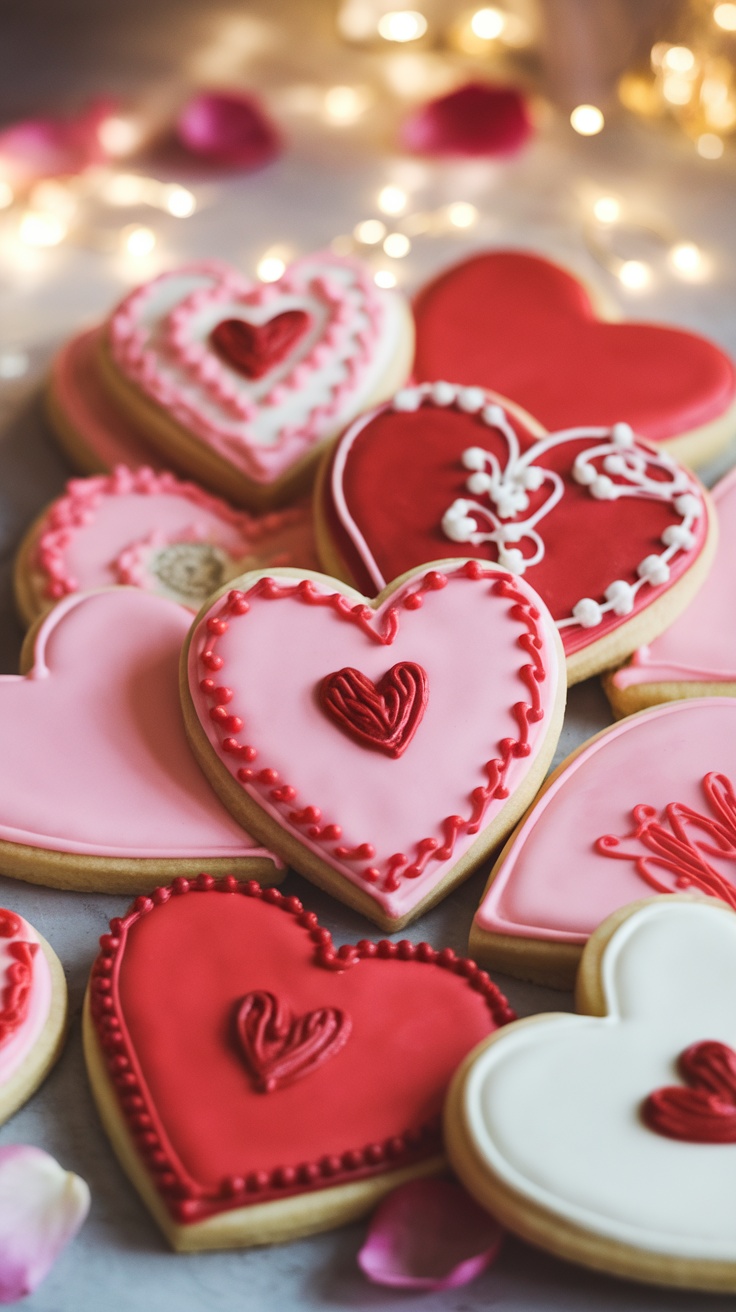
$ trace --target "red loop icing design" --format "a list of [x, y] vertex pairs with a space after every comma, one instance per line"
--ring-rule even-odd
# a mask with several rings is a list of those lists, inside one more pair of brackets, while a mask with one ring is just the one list
[[13, 960], [7, 970], [0, 997], [0, 1046], [19, 1029], [27, 1018], [33, 981], [33, 959], [38, 949], [38, 944], [20, 940], [9, 945], [8, 951]]
[[690, 1046], [681, 1055], [678, 1062], [679, 1073], [689, 1087], [671, 1086], [658, 1089], [648, 1096], [642, 1108], [642, 1115], [649, 1128], [668, 1137], [693, 1143], [726, 1144], [736, 1143], [736, 1052], [725, 1043], [714, 1041], [704, 1041]]
[[211, 340], [216, 349], [226, 361], [247, 377], [256, 379], [261, 377], [284, 359], [310, 326], [310, 317], [304, 310], [290, 310], [279, 314], [259, 326], [242, 319], [229, 319], [220, 322], [212, 331]]
[[[338, 948], [298, 899], [229, 877], [219, 880], [203, 874], [194, 882], [181, 878], [134, 903], [127, 916], [112, 920], [93, 968], [90, 989], [92, 1019], [120, 1111], [150, 1177], [174, 1219], [184, 1224], [215, 1213], [365, 1178], [436, 1156], [441, 1151], [440, 1112], [452, 1072], [470, 1049], [514, 1014], [493, 983], [474, 963], [424, 944], [363, 941]], [[233, 1001], [239, 999], [238, 1041], [233, 1042]], [[255, 1078], [243, 1079], [243, 1059]], [[272, 1094], [265, 1098], [260, 1089], [271, 1081]]]
[[348, 667], [327, 676], [320, 685], [319, 700], [325, 712], [340, 728], [357, 742], [396, 758], [403, 754], [411, 741], [424, 713], [428, 697], [428, 682], [425, 670], [415, 663], [402, 662], [395, 665], [376, 683], [358, 670]]

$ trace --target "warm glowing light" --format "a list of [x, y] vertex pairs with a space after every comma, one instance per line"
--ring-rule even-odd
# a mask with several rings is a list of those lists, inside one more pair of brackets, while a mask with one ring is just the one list
[[502, 34], [506, 25], [506, 16], [499, 10], [495, 8], [483, 8], [475, 12], [472, 17], [470, 26], [474, 35], [484, 40], [493, 40]]
[[367, 40], [374, 36], [376, 17], [375, 10], [370, 0], [344, 0], [338, 14], [338, 26], [342, 34], [347, 40], [360, 41]]
[[126, 207], [145, 202], [148, 192], [147, 180], [134, 174], [124, 173], [117, 173], [110, 176], [106, 181], [103, 188], [103, 194], [105, 199], [109, 204]]
[[397, 215], [403, 212], [407, 206], [408, 198], [405, 192], [397, 186], [391, 185], [387, 185], [380, 191], [377, 202], [378, 207], [384, 214]]
[[720, 3], [716, 5], [713, 13], [713, 17], [716, 24], [726, 31], [736, 31], [736, 3]]
[[696, 148], [701, 157], [710, 160], [715, 160], [722, 156], [724, 149], [724, 145], [722, 139], [714, 133], [706, 133], [699, 136], [696, 143]]
[[281, 278], [286, 268], [286, 262], [281, 256], [266, 254], [259, 262], [256, 268], [257, 275], [262, 282], [274, 282]]
[[384, 289], [390, 289], [396, 286], [397, 280], [395, 275], [391, 270], [381, 269], [374, 274], [374, 280], [377, 286]]
[[370, 219], [358, 223], [354, 229], [354, 235], [356, 240], [362, 244], [367, 245], [375, 245], [381, 242], [386, 234], [386, 225], [380, 220], [374, 219]]
[[693, 94], [693, 83], [686, 77], [679, 74], [669, 74], [663, 78], [662, 91], [665, 98], [669, 103], [676, 105], [685, 105], [689, 103]]
[[7, 381], [13, 380], [23, 376], [27, 372], [29, 365], [29, 357], [24, 351], [7, 350], [0, 354], [0, 379]]
[[478, 212], [475, 206], [466, 202], [456, 202], [449, 205], [447, 209], [447, 217], [452, 226], [462, 229], [471, 227], [477, 220], [478, 216]]
[[349, 124], [355, 121], [367, 109], [368, 99], [365, 92], [352, 86], [335, 86], [327, 90], [324, 97], [324, 112], [327, 119], [337, 125]]
[[130, 225], [122, 230], [123, 247], [128, 254], [136, 258], [143, 258], [152, 252], [156, 244], [156, 237], [154, 232], [148, 227], [136, 225]]
[[601, 197], [595, 204], [593, 208], [595, 217], [600, 223], [614, 223], [619, 219], [621, 212], [621, 206], [619, 201], [613, 197]]
[[378, 22], [378, 33], [386, 40], [403, 43], [419, 39], [427, 32], [427, 21], [423, 14], [418, 11], [392, 11], [383, 15]]
[[104, 151], [111, 156], [120, 157], [130, 154], [138, 147], [141, 141], [141, 128], [133, 120], [117, 116], [111, 116], [100, 123], [97, 129], [97, 136]]
[[598, 107], [591, 105], [579, 105], [571, 112], [570, 121], [573, 129], [581, 135], [590, 136], [598, 134], [604, 128], [604, 117], [602, 112]]
[[196, 208], [196, 200], [192, 192], [185, 187], [178, 184], [172, 184], [164, 188], [164, 204], [167, 211], [173, 216], [182, 218], [191, 216]]
[[67, 224], [77, 211], [77, 200], [68, 187], [54, 180], [45, 180], [35, 185], [31, 191], [29, 199], [33, 209], [56, 215]]
[[22, 217], [19, 228], [19, 235], [22, 242], [30, 246], [49, 247], [57, 245], [67, 236], [67, 224], [60, 216], [42, 211], [27, 211]]
[[681, 274], [687, 276], [694, 276], [701, 271], [703, 262], [701, 251], [693, 242], [682, 242], [673, 246], [670, 252], [670, 260], [675, 269]]
[[632, 290], [640, 290], [649, 284], [651, 276], [649, 266], [642, 261], [634, 260], [626, 260], [621, 266], [618, 272], [619, 279], [623, 285]]
[[14, 202], [14, 193], [12, 188], [9, 183], [4, 180], [0, 179], [0, 209], [8, 208]]
[[663, 54], [662, 61], [663, 66], [677, 73], [687, 73], [694, 69], [695, 63], [695, 56], [692, 50], [685, 46], [672, 46]]
[[709, 124], [716, 129], [727, 131], [736, 124], [736, 105], [726, 102], [706, 106], [705, 111], [705, 116]]
[[389, 234], [386, 238], [383, 244], [383, 249], [388, 256], [395, 259], [405, 257], [409, 252], [411, 248], [411, 243], [409, 238], [403, 233], [394, 232]]

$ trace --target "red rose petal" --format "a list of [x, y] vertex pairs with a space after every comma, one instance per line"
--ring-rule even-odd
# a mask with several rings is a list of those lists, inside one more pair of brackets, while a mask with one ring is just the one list
[[405, 119], [400, 132], [402, 145], [407, 149], [424, 154], [451, 155], [471, 157], [510, 154], [519, 150], [531, 135], [533, 127], [526, 100], [516, 88], [482, 83], [470, 83], [447, 95], [426, 103]]
[[176, 130], [179, 141], [190, 152], [213, 162], [246, 169], [257, 168], [269, 162], [279, 154], [282, 148], [281, 138], [256, 97], [235, 92], [203, 92], [192, 98], [181, 111], [177, 119]]

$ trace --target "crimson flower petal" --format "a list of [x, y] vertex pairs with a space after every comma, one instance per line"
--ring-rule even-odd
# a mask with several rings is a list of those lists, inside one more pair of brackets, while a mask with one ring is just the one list
[[519, 150], [532, 134], [533, 126], [527, 103], [517, 88], [481, 83], [470, 83], [444, 96], [430, 101], [410, 114], [402, 123], [401, 142], [406, 149], [423, 154], [473, 157], [511, 154]]
[[176, 127], [177, 139], [190, 152], [214, 163], [246, 169], [257, 168], [269, 162], [279, 154], [282, 148], [280, 135], [256, 97], [236, 92], [202, 92], [188, 101], [178, 116]]

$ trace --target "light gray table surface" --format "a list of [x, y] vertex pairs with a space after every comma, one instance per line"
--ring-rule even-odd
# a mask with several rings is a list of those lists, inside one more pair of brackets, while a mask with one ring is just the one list
[[[481, 220], [468, 234], [419, 240], [398, 272], [409, 292], [445, 263], [479, 247], [509, 244], [547, 252], [596, 280], [625, 316], [681, 324], [706, 333], [736, 355], [736, 215], [734, 162], [705, 163], [684, 140], [630, 123], [615, 123], [594, 141], [575, 138], [562, 119], [547, 116], [536, 140], [517, 161], [504, 165], [417, 165], [391, 152], [391, 144], [360, 127], [348, 133], [296, 112], [287, 92], [292, 85], [346, 83], [373, 73], [368, 59], [342, 50], [331, 40], [328, 5], [211, 5], [205, 11], [192, 3], [129, 3], [114, 7], [83, 0], [73, 3], [7, 3], [1, 6], [0, 109], [6, 117], [79, 102], [85, 95], [109, 91], [135, 98], [155, 91], [178, 95], [192, 60], [217, 42], [218, 22], [246, 19], [271, 41], [245, 43], [238, 76], [264, 89], [278, 111], [291, 146], [280, 162], [257, 174], [205, 179], [182, 168], [169, 175], [192, 185], [202, 205], [191, 219], [147, 218], [161, 238], [156, 255], [139, 267], [74, 242], [21, 259], [0, 225], [0, 352], [26, 352], [30, 367], [22, 378], [0, 382], [0, 672], [15, 673], [22, 633], [14, 612], [10, 580], [14, 550], [22, 532], [44, 503], [60, 492], [70, 471], [52, 441], [40, 407], [39, 388], [52, 351], [68, 334], [101, 316], [132, 282], [184, 258], [216, 255], [251, 271], [266, 248], [281, 241], [296, 252], [319, 248], [375, 212], [375, 196], [385, 182], [395, 182], [412, 192], [412, 207], [425, 210], [458, 198], [477, 205]], [[354, 1263], [364, 1225], [269, 1250], [188, 1256], [171, 1255], [119, 1167], [99, 1124], [84, 1076], [79, 1021], [83, 990], [99, 936], [127, 899], [45, 890], [0, 877], [0, 901], [25, 915], [53, 944], [67, 970], [73, 1019], [68, 1045], [57, 1068], [36, 1096], [1, 1129], [0, 1143], [26, 1142], [43, 1146], [89, 1182], [93, 1200], [89, 1222], [42, 1287], [25, 1303], [30, 1312], [88, 1312], [103, 1306], [114, 1312], [200, 1312], [204, 1309], [393, 1309], [418, 1305], [430, 1312], [472, 1312], [489, 1306], [501, 1312], [618, 1312], [697, 1311], [713, 1305], [710, 1297], [655, 1290], [588, 1274], [510, 1239], [495, 1267], [462, 1290], [414, 1298], [367, 1285]], [[710, 262], [710, 275], [699, 284], [679, 280], [660, 259], [652, 286], [641, 294], [626, 292], [596, 266], [583, 241], [582, 218], [592, 196], [611, 193], [703, 249]], [[469, 926], [488, 871], [484, 870], [408, 930], [408, 936], [465, 951]], [[556, 760], [611, 721], [608, 706], [597, 681], [574, 688]], [[291, 874], [283, 888], [298, 894], [342, 943], [367, 935], [368, 923]], [[571, 1007], [571, 997], [497, 977], [520, 1014]], [[709, 482], [734, 461], [733, 450], [704, 473]]]

